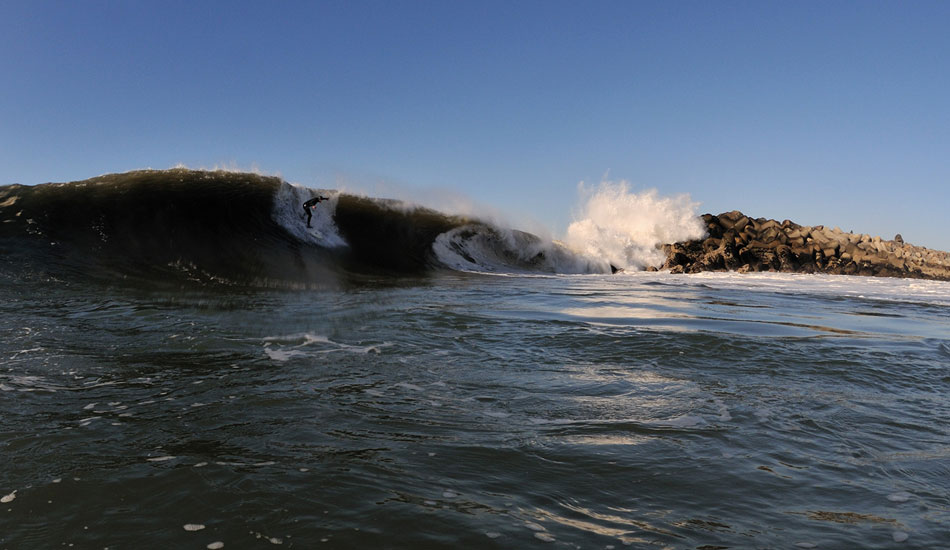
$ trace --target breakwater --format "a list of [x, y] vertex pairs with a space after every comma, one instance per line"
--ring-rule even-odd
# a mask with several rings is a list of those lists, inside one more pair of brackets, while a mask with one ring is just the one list
[[706, 214], [702, 216], [708, 234], [706, 238], [664, 245], [666, 260], [661, 268], [676, 273], [694, 273], [706, 271], [726, 271], [749, 272], [767, 271], [900, 277], [950, 280], [950, 253], [934, 250], [905, 243], [899, 234], [889, 240], [865, 234], [857, 234], [823, 226], [803, 226], [788, 220], [780, 222], [774, 219], [750, 218], [737, 210], [717, 215]]

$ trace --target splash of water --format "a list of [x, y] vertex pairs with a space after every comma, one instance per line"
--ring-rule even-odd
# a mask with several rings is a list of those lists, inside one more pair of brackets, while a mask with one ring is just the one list
[[661, 197], [656, 189], [651, 189], [636, 193], [631, 191], [629, 182], [623, 181], [615, 182], [605, 181], [594, 187], [581, 182], [578, 186], [582, 207], [576, 221], [568, 227], [565, 242], [571, 247], [595, 258], [606, 258], [612, 265], [629, 270], [641, 270], [647, 267], [661, 265], [665, 257], [660, 247], [665, 244], [705, 237], [705, 229], [696, 212], [699, 203], [693, 201], [688, 194]]

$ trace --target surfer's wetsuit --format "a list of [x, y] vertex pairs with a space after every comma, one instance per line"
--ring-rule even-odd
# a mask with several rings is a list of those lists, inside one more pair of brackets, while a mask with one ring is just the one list
[[303, 207], [305, 211], [307, 218], [307, 227], [309, 228], [313, 227], [310, 224], [312, 218], [312, 214], [311, 210], [321, 201], [330, 200], [326, 197], [318, 196], [303, 203]]

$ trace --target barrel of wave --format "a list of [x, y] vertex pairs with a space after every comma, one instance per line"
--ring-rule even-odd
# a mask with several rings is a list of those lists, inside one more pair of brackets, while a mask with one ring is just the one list
[[[272, 213], [273, 220], [300, 241], [328, 248], [333, 248], [347, 246], [346, 241], [341, 236], [333, 218], [339, 198], [340, 193], [323, 190], [315, 190], [283, 181], [274, 198]], [[328, 201], [321, 202], [312, 211], [311, 229], [307, 227], [303, 203], [319, 195], [329, 197]]]
[[592, 258], [599, 258], [613, 266], [632, 271], [661, 266], [666, 257], [661, 248], [663, 244], [703, 238], [706, 230], [696, 211], [698, 204], [687, 194], [661, 197], [655, 188], [634, 193], [626, 181], [615, 182], [605, 181], [596, 186], [589, 186], [582, 182], [578, 185], [581, 207], [575, 221], [568, 228], [565, 241], [568, 246]]
[[512, 273], [587, 274], [594, 273], [609, 273], [609, 265], [599, 260], [580, 254], [559, 242], [539, 237], [530, 233], [497, 227], [483, 222], [477, 222], [464, 225], [439, 235], [433, 243], [432, 248], [436, 257], [442, 265], [461, 271]]

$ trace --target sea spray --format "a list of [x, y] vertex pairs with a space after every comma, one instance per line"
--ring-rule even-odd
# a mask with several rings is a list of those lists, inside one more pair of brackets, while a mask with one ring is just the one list
[[691, 200], [689, 194], [661, 197], [656, 189], [651, 189], [636, 193], [631, 191], [629, 182], [623, 181], [615, 182], [605, 181], [593, 188], [581, 182], [578, 186], [582, 206], [576, 221], [569, 226], [565, 240], [567, 245], [591, 257], [604, 259], [614, 266], [626, 269], [637, 270], [662, 264], [664, 255], [659, 245], [705, 237], [705, 231], [701, 220], [696, 213], [698, 203]]

